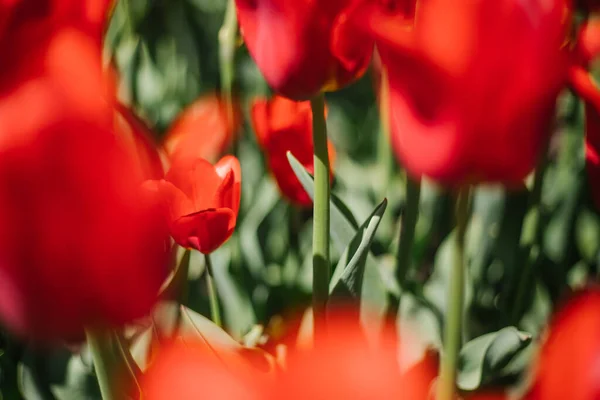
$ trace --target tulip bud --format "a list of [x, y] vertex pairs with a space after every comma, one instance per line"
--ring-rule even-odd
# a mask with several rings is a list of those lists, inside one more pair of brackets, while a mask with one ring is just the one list
[[[314, 170], [312, 115], [310, 102], [296, 102], [276, 95], [272, 100], [260, 99], [255, 100], [252, 107], [252, 124], [259, 143], [264, 152], [269, 167], [282, 194], [294, 204], [307, 207], [312, 205], [312, 201], [306, 192], [289, 164], [287, 156], [288, 151], [312, 174]], [[332, 165], [335, 158], [335, 151], [330, 141], [328, 145], [330, 161]]]
[[238, 18], [242, 35], [250, 53], [267, 81], [274, 90], [287, 97], [298, 100], [307, 100], [322, 91], [335, 90], [350, 83], [362, 75], [367, 68], [373, 49], [372, 41], [348, 25], [346, 15], [356, 2], [355, 0], [331, 0], [318, 2], [307, 0], [290, 1], [286, 0], [236, 0]]

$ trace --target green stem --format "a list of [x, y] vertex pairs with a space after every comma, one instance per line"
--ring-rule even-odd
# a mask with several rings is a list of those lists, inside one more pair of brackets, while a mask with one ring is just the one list
[[459, 351], [462, 344], [462, 332], [465, 274], [465, 236], [468, 219], [469, 195], [469, 189], [465, 188], [459, 192], [456, 207], [456, 212], [457, 228], [455, 240], [455, 246], [448, 299], [449, 311], [445, 325], [444, 352], [441, 367], [440, 377], [437, 386], [437, 400], [453, 400], [457, 373]]
[[313, 120], [314, 164], [314, 188], [315, 186], [313, 217], [313, 295], [312, 299], [315, 335], [317, 337], [326, 330], [326, 324], [325, 311], [328, 299], [330, 274], [329, 255], [330, 203], [330, 169], [327, 142], [327, 133], [325, 117], [325, 108], [324, 95], [321, 94], [311, 100], [311, 105]]
[[234, 121], [234, 114], [232, 102], [233, 94], [232, 95], [235, 66], [235, 57], [237, 30], [238, 27], [235, 0], [228, 0], [223, 24], [220, 29], [218, 34], [221, 87], [223, 96], [226, 103], [228, 113], [229, 121]]
[[544, 177], [546, 172], [548, 161], [548, 146], [546, 146], [535, 170], [532, 190], [530, 194], [529, 203], [529, 207], [533, 210], [531, 234], [523, 239], [524, 244], [529, 250], [524, 263], [521, 276], [515, 294], [515, 301], [511, 318], [513, 324], [518, 324], [521, 314], [524, 308], [524, 302], [526, 294], [530, 289], [532, 273], [539, 254], [539, 248], [543, 235], [545, 227], [542, 220], [542, 207], [541, 199]]
[[89, 329], [86, 329], [86, 335], [87, 341], [93, 360], [96, 377], [100, 388], [101, 396], [103, 400], [118, 400], [119, 397], [114, 386], [111, 383], [111, 375], [109, 371], [114, 364], [111, 348], [112, 339], [110, 334]]
[[218, 299], [217, 289], [214, 280], [214, 273], [212, 263], [209, 254], [205, 254], [206, 276], [206, 281], [209, 298], [211, 313], [211, 317], [214, 323], [220, 327], [222, 327], [222, 324]]
[[402, 215], [400, 235], [396, 263], [396, 279], [403, 293], [405, 289], [406, 276], [410, 266], [412, 250], [415, 232], [419, 211], [419, 207], [421, 191], [421, 179], [414, 180], [407, 176], [406, 181], [406, 198], [405, 207]]

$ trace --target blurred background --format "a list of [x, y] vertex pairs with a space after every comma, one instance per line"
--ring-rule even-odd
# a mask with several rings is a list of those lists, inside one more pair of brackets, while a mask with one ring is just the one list
[[[459, 376], [463, 389], [514, 382], [521, 376], [532, 352], [549, 315], [568, 290], [583, 285], [599, 273], [600, 220], [588, 194], [583, 147], [583, 108], [581, 102], [567, 91], [561, 97], [543, 183], [541, 208], [531, 208], [531, 186], [508, 192], [499, 187], [479, 187], [475, 192], [467, 240], [468, 256], [466, 341], [514, 325], [530, 338], [505, 349], [504, 358], [478, 375], [479, 367], [463, 363]], [[298, 320], [310, 302], [312, 265], [311, 250], [311, 210], [294, 207], [282, 198], [267, 168], [249, 121], [249, 107], [254, 97], [269, 96], [271, 92], [241, 42], [236, 54], [234, 87], [241, 104], [244, 121], [233, 149], [240, 160], [243, 172], [242, 203], [235, 235], [213, 255], [213, 263], [226, 329], [235, 339], [269, 345], [267, 337], [276, 338], [292, 329], [289, 322]], [[180, 112], [197, 99], [219, 91], [218, 32], [223, 22], [226, 0], [137, 0], [118, 1], [106, 37], [106, 59], [113, 62], [120, 74], [120, 98], [145, 119], [159, 142]], [[358, 82], [341, 91], [327, 95], [329, 136], [336, 150], [334, 194], [348, 207], [354, 227], [362, 224], [385, 197], [389, 204], [371, 248], [362, 293], [375, 314], [384, 315], [389, 301], [384, 290], [397, 291], [392, 278], [404, 199], [405, 177], [380, 129], [374, 77], [371, 70]], [[452, 257], [453, 202], [452, 195], [425, 181], [407, 288], [402, 301], [402, 315], [419, 333], [424, 345], [439, 349], [446, 304], [446, 285]], [[77, 344], [50, 351], [35, 349], [4, 334], [0, 359], [0, 390], [4, 399], [100, 399], [88, 353]], [[201, 254], [193, 252], [189, 280], [189, 308], [204, 315], [210, 315], [203, 277], [204, 264]], [[335, 266], [345, 247], [332, 239], [332, 259]], [[523, 276], [524, 263], [533, 263], [532, 276]], [[198, 134], [210, 136], [213, 132], [198, 126]], [[135, 337], [131, 342], [134, 357], [138, 357]]]

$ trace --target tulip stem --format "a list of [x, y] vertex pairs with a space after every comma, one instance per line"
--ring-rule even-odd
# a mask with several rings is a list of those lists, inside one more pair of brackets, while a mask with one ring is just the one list
[[405, 206], [402, 215], [400, 235], [396, 263], [396, 277], [402, 293], [405, 289], [406, 276], [410, 266], [412, 250], [419, 211], [419, 207], [421, 191], [421, 179], [414, 180], [407, 176], [406, 181], [406, 197]]
[[324, 95], [320, 94], [311, 100], [314, 149], [314, 186], [313, 231], [313, 293], [312, 298], [315, 338], [326, 330], [326, 321], [325, 314], [329, 291], [330, 268], [329, 261], [330, 199], [330, 170], [327, 140], [327, 131], [325, 117], [325, 108]]
[[237, 30], [238, 25], [237, 18], [235, 0], [228, 0], [227, 7], [225, 13], [224, 21], [218, 33], [219, 47], [220, 73], [222, 94], [226, 104], [228, 116], [230, 122], [234, 121], [234, 114], [232, 101], [233, 93], [232, 95], [235, 66], [235, 57]]
[[102, 400], [117, 400], [119, 397], [115, 390], [115, 387], [111, 383], [111, 377], [109, 372], [114, 362], [112, 355], [111, 344], [112, 343], [110, 334], [103, 333], [103, 332], [90, 329], [85, 330], [87, 342], [92, 356], [96, 376], [100, 389]]
[[462, 343], [462, 332], [465, 274], [465, 236], [468, 219], [469, 199], [469, 188], [464, 188], [459, 192], [456, 204], [456, 216], [457, 226], [455, 240], [455, 247], [448, 296], [449, 311], [445, 325], [444, 350], [439, 381], [437, 385], [437, 400], [453, 400], [460, 348]]
[[205, 275], [210, 305], [211, 314], [211, 318], [217, 326], [222, 327], [222, 324], [218, 299], [217, 289], [214, 280], [214, 273], [212, 263], [209, 254], [205, 254], [206, 275]]

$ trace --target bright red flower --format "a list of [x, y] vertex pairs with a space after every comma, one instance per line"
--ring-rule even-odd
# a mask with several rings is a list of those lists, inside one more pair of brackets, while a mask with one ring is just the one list
[[329, 337], [320, 342], [320, 347], [307, 349], [289, 348], [283, 368], [273, 370], [274, 376], [261, 374], [268, 371], [257, 362], [239, 362], [240, 355], [224, 349], [210, 348], [204, 343], [186, 339], [171, 345], [161, 351], [142, 380], [142, 391], [148, 400], [167, 400], [175, 397], [182, 400], [202, 398], [213, 399], [292, 399], [427, 399], [436, 371], [434, 363], [427, 359], [402, 373], [399, 367], [396, 335], [385, 334], [378, 344], [369, 347], [355, 320], [336, 315], [329, 322]]
[[114, 0], [0, 0], [0, 47], [2, 47], [2, 32], [6, 31], [5, 44], [12, 47], [15, 45], [14, 38], [20, 35], [30, 41], [37, 41], [48, 36], [53, 31], [67, 27], [74, 28], [89, 35], [98, 43], [101, 43], [104, 30], [108, 24], [109, 16]]
[[394, 150], [412, 176], [427, 176], [443, 183], [454, 185], [476, 181], [519, 182], [532, 170], [550, 130], [557, 94], [566, 81], [567, 52], [563, 50], [568, 26], [570, 0], [535, 0], [531, 1], [501, 0], [427, 0], [419, 3], [414, 21], [406, 18], [404, 12], [398, 13], [387, 8], [368, 2], [357, 8], [352, 19], [375, 37], [377, 47], [388, 72], [390, 88], [391, 121]]
[[595, 85], [588, 71], [580, 67], [573, 67], [570, 72], [570, 82], [572, 86], [583, 99], [585, 102], [585, 148], [586, 166], [589, 184], [593, 199], [598, 208], [600, 208], [600, 88]]
[[172, 237], [179, 245], [189, 248], [193, 248], [205, 254], [211, 253], [229, 239], [234, 230], [239, 208], [241, 189], [241, 172], [239, 161], [234, 156], [225, 156], [214, 165], [203, 159], [199, 158], [192, 160], [175, 158], [172, 165], [164, 180], [147, 182], [147, 187], [158, 194], [168, 210], [168, 218]]
[[4, 323], [14, 332], [34, 339], [45, 340], [79, 336], [85, 326], [118, 326], [146, 314], [154, 304], [160, 287], [167, 274], [166, 229], [155, 208], [143, 198], [140, 188], [142, 177], [136, 174], [128, 153], [117, 143], [113, 127], [113, 108], [102, 71], [100, 52], [95, 42], [77, 30], [67, 29], [55, 32], [30, 62], [40, 62], [40, 74], [23, 80], [6, 82], [0, 75], [0, 313]]
[[577, 53], [582, 64], [586, 65], [594, 61], [600, 54], [600, 18], [594, 18], [588, 20], [582, 24], [579, 31], [577, 41]]
[[586, 69], [600, 54], [600, 41], [597, 36], [600, 32], [600, 24], [595, 20], [584, 23], [579, 33], [574, 63], [569, 72], [569, 82], [574, 91], [585, 101], [585, 145], [586, 167], [588, 175], [589, 186], [596, 205], [600, 208], [600, 89], [594, 81], [591, 75]]
[[[270, 169], [274, 176], [282, 194], [292, 202], [301, 206], [309, 206], [313, 203], [295, 175], [286, 156], [289, 150], [312, 175], [314, 169], [312, 124], [312, 113], [309, 101], [299, 102], [293, 101], [280, 96], [276, 96], [270, 100], [258, 99], [254, 101], [251, 112], [253, 127], [259, 143], [265, 154]], [[333, 164], [335, 157], [335, 150], [329, 141], [330, 164]]]
[[164, 147], [171, 158], [183, 158], [194, 159], [200, 157], [215, 163], [233, 143], [241, 124], [241, 113], [238, 102], [233, 102], [233, 120], [231, 120], [226, 102], [215, 94], [203, 96], [184, 109], [169, 129], [164, 142]]
[[252, 370], [238, 360], [241, 356], [225, 349], [210, 347], [206, 342], [187, 337], [184, 341], [177, 341], [162, 348], [159, 352], [157, 357], [142, 378], [142, 391], [146, 400], [168, 400], [172, 399], [183, 400], [209, 399], [214, 400], [263, 400], [261, 393], [263, 389], [260, 381], [262, 377], [258, 374], [253, 374]]
[[141, 119], [129, 108], [121, 104], [116, 105], [115, 128], [118, 137], [132, 154], [135, 160], [141, 174], [148, 179], [161, 179], [164, 175], [163, 167], [152, 132], [145, 122]]
[[321, 91], [335, 90], [357, 79], [367, 68], [373, 49], [372, 41], [354, 31], [347, 22], [346, 13], [355, 4], [357, 0], [329, 0], [320, 2], [307, 0], [236, 0], [240, 29], [250, 53], [269, 84], [274, 90], [287, 97], [298, 100], [306, 100]]
[[593, 288], [578, 293], [554, 316], [549, 328], [549, 334], [542, 346], [535, 368], [535, 379], [532, 393], [528, 398], [535, 400], [557, 400], [561, 399], [584, 400], [593, 400], [599, 398], [600, 394], [600, 333], [600, 290]]
[[286, 359], [286, 370], [274, 382], [270, 399], [287, 399], [291, 400], [311, 399], [429, 399], [430, 385], [436, 373], [433, 363], [427, 360], [403, 373], [400, 371], [398, 342], [397, 337], [390, 332], [383, 335], [378, 344], [370, 346], [354, 319], [349, 319], [345, 314], [338, 314], [328, 320], [328, 333], [313, 349], [290, 349]]

